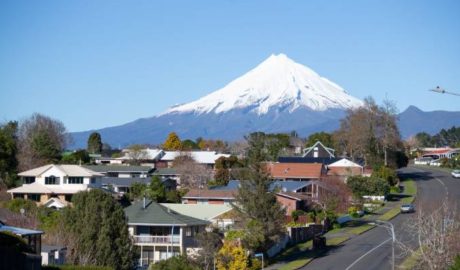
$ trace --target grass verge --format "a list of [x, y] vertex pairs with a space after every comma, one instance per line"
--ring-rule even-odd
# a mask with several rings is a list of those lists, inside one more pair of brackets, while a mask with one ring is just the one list
[[417, 251], [406, 258], [398, 267], [398, 269], [407, 270], [414, 269], [417, 263], [418, 259], [420, 255], [420, 251], [418, 249]]
[[348, 236], [344, 236], [340, 237], [336, 237], [328, 239], [327, 240], [326, 242], [327, 246], [336, 246], [350, 239], [350, 237]]
[[369, 224], [365, 224], [358, 227], [354, 228], [353, 228], [347, 231], [347, 232], [355, 235], [359, 235], [375, 227], [375, 226]]

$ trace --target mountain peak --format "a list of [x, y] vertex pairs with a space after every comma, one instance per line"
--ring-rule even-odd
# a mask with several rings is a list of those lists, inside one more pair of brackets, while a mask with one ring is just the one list
[[316, 111], [324, 111], [330, 109], [345, 109], [357, 107], [362, 105], [362, 101], [347, 94], [345, 90], [336, 84], [320, 76], [309, 68], [297, 63], [283, 53], [271, 55], [256, 67], [240, 77], [234, 80], [224, 87], [208, 95], [193, 102], [171, 108], [163, 114], [172, 113], [185, 113], [189, 112], [200, 113], [220, 113], [232, 110], [249, 108], [252, 113], [265, 114], [272, 109], [287, 109], [290, 113], [299, 108], [305, 108]]

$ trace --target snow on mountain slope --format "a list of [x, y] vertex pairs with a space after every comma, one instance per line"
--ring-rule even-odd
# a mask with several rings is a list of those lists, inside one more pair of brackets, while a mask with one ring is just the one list
[[324, 111], [330, 109], [345, 109], [358, 107], [362, 105], [362, 101], [349, 95], [343, 88], [325, 78], [320, 77], [316, 72], [290, 59], [284, 54], [272, 55], [258, 66], [242, 76], [234, 80], [224, 87], [204, 97], [189, 103], [172, 107], [161, 115], [172, 113], [221, 113], [236, 109], [251, 108], [251, 111], [259, 115], [266, 114], [271, 108], [286, 108], [290, 113], [299, 108], [305, 108], [317, 111]]

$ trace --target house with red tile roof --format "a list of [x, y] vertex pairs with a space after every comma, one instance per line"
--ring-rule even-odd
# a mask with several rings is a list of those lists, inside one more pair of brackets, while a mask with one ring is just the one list
[[302, 181], [313, 180], [318, 180], [322, 177], [326, 176], [327, 172], [325, 166], [321, 163], [267, 163], [267, 169], [270, 175], [273, 179], [282, 180], [298, 180]]

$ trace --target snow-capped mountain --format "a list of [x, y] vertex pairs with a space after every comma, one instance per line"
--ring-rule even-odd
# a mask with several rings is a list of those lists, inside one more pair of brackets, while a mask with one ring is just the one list
[[[223, 139], [232, 141], [241, 139], [250, 132], [258, 131], [269, 132], [289, 132], [294, 130], [304, 136], [317, 131], [332, 131], [339, 127], [339, 119], [343, 116], [346, 109], [362, 106], [362, 101], [350, 95], [342, 88], [336, 84], [322, 77], [312, 70], [300, 64], [296, 63], [283, 54], [271, 56], [256, 67], [242, 76], [234, 80], [224, 87], [197, 100], [189, 103], [172, 107], [165, 112], [154, 117], [141, 119], [119, 126], [106, 128], [98, 130], [105, 142], [118, 147], [136, 143], [148, 143], [155, 144], [163, 142], [169, 132], [174, 131], [178, 133], [180, 137], [194, 139], [198, 137]], [[74, 143], [73, 148], [85, 147], [90, 131], [72, 133]]]
[[195, 101], [182, 105], [173, 107], [162, 114], [177, 113], [186, 113], [193, 112], [198, 114], [207, 113], [224, 113], [236, 109], [253, 108], [249, 111], [259, 115], [268, 113], [271, 108], [284, 108], [291, 112], [302, 107], [317, 111], [324, 111], [330, 109], [345, 109], [357, 107], [362, 105], [362, 101], [349, 95], [343, 88], [321, 76], [307, 67], [293, 61], [283, 54], [271, 56], [249, 72], [231, 82], [223, 88]]

